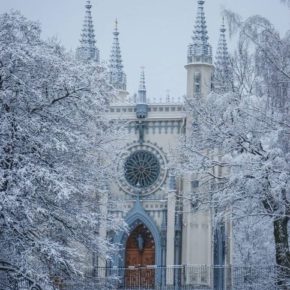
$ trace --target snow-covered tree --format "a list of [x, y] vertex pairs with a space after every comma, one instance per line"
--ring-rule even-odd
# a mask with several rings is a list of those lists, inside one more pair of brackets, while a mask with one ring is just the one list
[[82, 270], [78, 265], [86, 252], [96, 253], [100, 257], [109, 258], [112, 245], [99, 235], [100, 223], [106, 222], [109, 229], [116, 231], [123, 223], [110, 216], [101, 216], [100, 211], [103, 188], [112, 175], [112, 166], [118, 147], [118, 133], [114, 124], [105, 119], [105, 115], [111, 95], [111, 88], [105, 80], [105, 69], [95, 64], [78, 62], [63, 49], [55, 40], [43, 41], [39, 24], [29, 21], [17, 11], [0, 15], [0, 259], [14, 267], [16, 271], [43, 285], [46, 290], [54, 277], [66, 274], [80, 274]]
[[279, 34], [268, 20], [260, 16], [256, 16], [250, 17], [244, 21], [236, 14], [230, 11], [225, 11], [228, 21], [231, 34], [239, 33], [238, 48], [232, 60], [234, 67], [236, 82], [236, 91], [241, 94], [246, 94], [267, 95], [271, 106], [279, 109], [285, 112], [289, 111], [289, 102], [290, 58], [290, 30], [283, 38]]
[[[193, 196], [193, 204], [200, 207], [211, 206], [222, 218], [227, 215], [235, 221], [252, 216], [267, 219], [271, 217], [274, 229], [274, 237], [270, 240], [275, 240], [276, 250], [276, 258], [278, 265], [289, 268], [289, 250], [287, 224], [290, 213], [289, 201], [290, 155], [281, 149], [280, 138], [289, 136], [289, 125], [284, 123], [280, 117], [272, 114], [267, 108], [267, 99], [254, 96], [239, 98], [235, 94], [220, 95], [213, 94], [201, 100], [195, 99], [189, 103], [193, 115], [197, 118], [198, 122], [194, 124], [195, 129], [190, 138], [188, 137], [181, 149], [185, 158], [187, 170], [197, 173], [202, 177], [201, 188], [210, 188], [209, 194], [203, 190], [197, 191]], [[243, 234], [240, 227], [240, 235]]]
[[[289, 237], [287, 225], [290, 215], [290, 149], [289, 90], [290, 72], [289, 37], [281, 38], [270, 23], [265, 19], [259, 16], [252, 17], [243, 22], [237, 14], [226, 12], [231, 32], [239, 32], [238, 48], [233, 58], [235, 93], [219, 94], [213, 93], [203, 99], [195, 98], [188, 101], [188, 107], [194, 121], [192, 125], [193, 133], [184, 141], [181, 151], [185, 161], [184, 166], [186, 171], [197, 173], [201, 177], [200, 190], [192, 194], [193, 205], [200, 207], [212, 207], [217, 214], [217, 218], [222, 219], [226, 216], [233, 220], [234, 229], [234, 252], [237, 250], [234, 260], [240, 263], [250, 265], [271, 263], [271, 253], [275, 254], [276, 262], [282, 272], [278, 279], [278, 284], [281, 289], [288, 289], [283, 275], [289, 275], [290, 267]], [[261, 235], [258, 240], [255, 236], [259, 231]], [[284, 90], [277, 89], [278, 84], [282, 86]], [[267, 251], [262, 258], [263, 250]], [[269, 289], [274, 289], [272, 284]], [[242, 254], [237, 251], [242, 250]]]

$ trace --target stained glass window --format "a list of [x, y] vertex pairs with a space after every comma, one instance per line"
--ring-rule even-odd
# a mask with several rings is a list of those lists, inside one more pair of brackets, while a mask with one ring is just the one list
[[125, 177], [128, 183], [133, 186], [143, 188], [148, 187], [154, 183], [158, 179], [160, 172], [160, 164], [156, 156], [150, 152], [143, 150], [138, 150], [131, 154], [127, 159], [124, 167], [125, 173]]

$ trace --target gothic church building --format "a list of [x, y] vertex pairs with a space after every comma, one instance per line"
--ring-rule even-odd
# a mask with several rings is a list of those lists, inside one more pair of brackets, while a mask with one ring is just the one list
[[[93, 267], [107, 267], [121, 269], [122, 283], [128, 288], [155, 288], [167, 285], [200, 285], [200, 288], [185, 288], [189, 289], [214, 289], [225, 289], [226, 273], [212, 271], [212, 265], [225, 266], [231, 263], [230, 226], [224, 226], [221, 231], [214, 230], [211, 210], [199, 212], [194, 210], [188, 198], [200, 185], [198, 177], [190, 175], [177, 178], [170, 169], [172, 150], [177, 147], [180, 137], [191, 134], [191, 117], [185, 109], [184, 102], [168, 99], [164, 102], [149, 102], [147, 96], [144, 70], [141, 71], [138, 93], [132, 98], [126, 87], [126, 75], [123, 69], [117, 22], [113, 34], [113, 44], [108, 68], [110, 84], [117, 90], [118, 96], [111, 105], [109, 114], [111, 119], [122, 119], [128, 121], [126, 146], [118, 164], [118, 178], [104, 194], [103, 201], [115, 200], [123, 210], [115, 210], [115, 215], [124, 218], [129, 228], [129, 232], [108, 233], [105, 224], [101, 225], [100, 234], [111, 238], [113, 242], [119, 245], [119, 253], [111, 263], [95, 259]], [[224, 24], [220, 30], [220, 38], [215, 60], [213, 65], [212, 49], [209, 43], [204, 8], [205, 1], [197, 0], [197, 14], [191, 43], [189, 44], [185, 68], [187, 72], [186, 98], [201, 97], [211, 93], [214, 71], [227, 78], [229, 61]], [[96, 44], [91, 12], [92, 4], [87, 0], [85, 18], [79, 47], [76, 53], [78, 58], [86, 61], [90, 60], [100, 63], [99, 51]], [[217, 79], [214, 86], [222, 90], [227, 86]], [[140, 268], [145, 272], [133, 272]], [[103, 207], [104, 213], [111, 209]]]

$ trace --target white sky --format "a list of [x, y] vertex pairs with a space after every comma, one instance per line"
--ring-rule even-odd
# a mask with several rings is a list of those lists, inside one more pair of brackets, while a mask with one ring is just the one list
[[[166, 90], [170, 90], [170, 95], [175, 98], [184, 95], [186, 88], [186, 74], [185, 70], [187, 46], [191, 40], [192, 31], [196, 14], [197, 0], [91, 0], [93, 7], [93, 17], [97, 42], [97, 46], [100, 50], [102, 60], [108, 60], [110, 53], [113, 38], [112, 34], [115, 17], [119, 20], [120, 41], [124, 66], [128, 81], [128, 90], [132, 95], [138, 88], [140, 67], [145, 66], [148, 98], [165, 98]], [[27, 18], [40, 21], [42, 25], [44, 38], [55, 36], [63, 43], [66, 48], [74, 50], [78, 45], [83, 21], [85, 0], [0, 0], [0, 13], [15, 9], [20, 10]], [[290, 9], [285, 5], [280, 4], [279, 0], [206, 0], [205, 9], [210, 40], [215, 52], [221, 20], [221, 11], [223, 7], [234, 11], [246, 17], [258, 14], [268, 18], [283, 35], [290, 29]]]

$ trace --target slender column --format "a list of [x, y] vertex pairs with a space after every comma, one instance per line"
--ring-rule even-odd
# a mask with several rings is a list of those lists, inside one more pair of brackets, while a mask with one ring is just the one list
[[167, 233], [167, 225], [168, 227], [167, 220], [167, 211], [166, 209], [162, 211], [163, 218], [161, 228], [161, 240], [162, 258], [162, 262], [161, 266], [165, 268], [162, 268], [161, 276], [162, 274], [161, 284], [162, 286], [166, 285], [166, 257]]
[[[176, 198], [176, 187], [175, 178], [172, 174], [170, 177], [169, 175], [168, 194], [167, 215], [167, 243], [166, 262], [167, 266], [171, 266], [175, 264], [175, 220]], [[168, 269], [167, 271], [166, 284], [169, 285], [173, 285], [174, 283], [174, 274], [173, 270]]]

